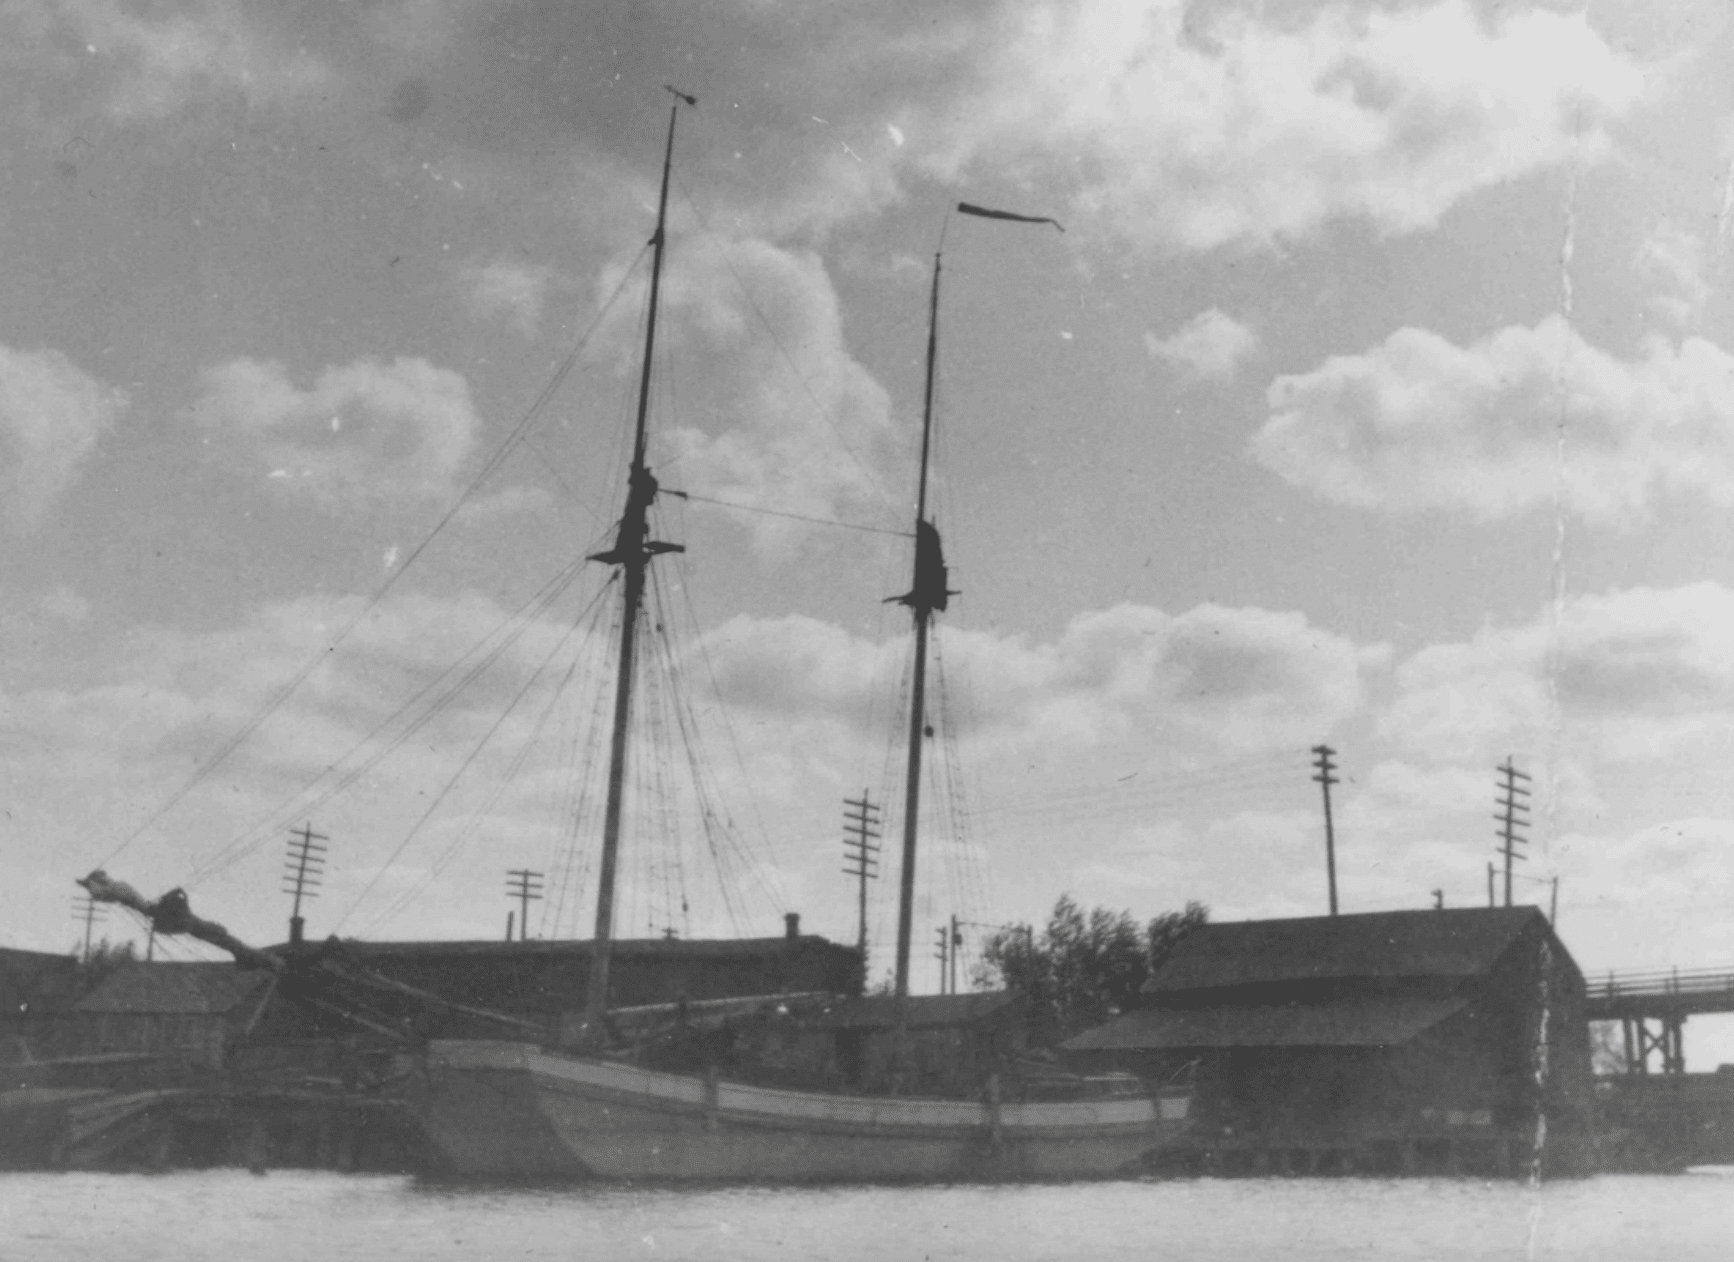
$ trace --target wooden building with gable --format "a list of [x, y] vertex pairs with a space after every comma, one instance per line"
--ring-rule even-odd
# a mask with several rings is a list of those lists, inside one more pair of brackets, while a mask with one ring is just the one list
[[1086, 1067], [1127, 1069], [1155, 1082], [1190, 1080], [1195, 1086], [1193, 1159], [1208, 1169], [1428, 1170], [1518, 1173], [1530, 1162], [1540, 1114], [1547, 1117], [1542, 1157], [1550, 1168], [1567, 1169], [1584, 1156], [1592, 1087], [1582, 974], [1539, 910], [1522, 907], [1409, 911], [1204, 925], [1187, 935], [1144, 987], [1144, 1006], [1066, 1043], [1066, 1053]]

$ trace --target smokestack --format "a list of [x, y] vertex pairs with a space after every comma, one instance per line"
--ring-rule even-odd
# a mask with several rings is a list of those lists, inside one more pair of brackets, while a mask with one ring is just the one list
[[785, 935], [787, 939], [793, 940], [800, 936], [800, 913], [785, 913]]

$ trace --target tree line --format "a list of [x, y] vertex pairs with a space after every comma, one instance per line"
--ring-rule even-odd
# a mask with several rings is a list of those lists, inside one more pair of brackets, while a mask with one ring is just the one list
[[1053, 1046], [1137, 1006], [1143, 985], [1189, 931], [1208, 922], [1208, 907], [1190, 900], [1181, 911], [1162, 913], [1142, 925], [1128, 912], [1096, 907], [1086, 911], [1067, 895], [1060, 896], [1041, 931], [1023, 924], [1004, 927], [986, 941], [974, 981], [982, 987], [1004, 986], [1020, 993], [1028, 1006], [1030, 1040], [1034, 1046]]

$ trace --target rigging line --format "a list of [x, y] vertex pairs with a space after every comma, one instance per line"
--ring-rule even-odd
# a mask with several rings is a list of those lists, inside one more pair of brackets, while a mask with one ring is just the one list
[[[566, 644], [576, 629], [576, 624], [561, 638], [502, 710], [462, 762], [458, 769], [440, 790], [386, 861], [347, 909], [333, 931], [341, 929], [359, 905], [390, 869], [404, 850], [443, 803], [542, 674], [548, 664]], [[596, 599], [602, 598], [600, 590]]]
[[[680, 703], [678, 693], [674, 715], [684, 748], [707, 845], [718, 872], [726, 910], [737, 933], [748, 908], [730, 898], [731, 893], [737, 897], [739, 878], [729, 871], [728, 850], [735, 850], [760, 890], [779, 912], [787, 908], [786, 895], [770, 864], [770, 855], [756, 855], [726, 818], [728, 812], [717, 808], [722, 805], [720, 789], [709, 782], [699, 751], [700, 740], [695, 716], [689, 704]], [[731, 741], [743, 782], [747, 779], [747, 770], [727, 714], [722, 712], [723, 726]], [[660, 649], [665, 654], [671, 676], [681, 673], [663, 621]], [[660, 575], [656, 580], [655, 597], [659, 613], [670, 605]], [[696, 629], [696, 619], [684, 581], [680, 587], [689, 619]], [[696, 636], [701, 658], [709, 669], [708, 649], [702, 637]], [[757, 800], [749, 794], [749, 803], [757, 817]], [[758, 820], [761, 836], [768, 838], [761, 816]], [[720, 694], [712, 672], [712, 692]]]
[[1135, 785], [1129, 783], [1090, 787], [1025, 798], [973, 809], [970, 814], [979, 816], [1031, 809], [1044, 809], [1101, 798], [1118, 798], [1131, 804], [1164, 799], [1186, 794], [1280, 787], [1295, 779], [1292, 768], [1272, 765], [1262, 770], [1255, 766], [1192, 777], [1173, 776], [1146, 781]]
[[526, 435], [522, 441], [522, 445], [539, 459], [545, 470], [556, 482], [566, 494], [568, 500], [584, 512], [594, 522], [600, 525], [605, 524], [603, 519], [579, 495], [547, 454], [530, 436]]
[[[309, 784], [277, 805], [255, 825], [194, 869], [187, 883], [190, 889], [243, 858], [288, 817], [303, 814], [326, 803], [386, 757], [445, 709], [449, 702], [524, 634], [534, 619], [544, 612], [584, 569], [582, 561], [570, 563], [505, 620], [495, 626], [443, 672], [382, 721]], [[374, 754], [338, 777], [322, 791], [313, 791], [342, 764], [410, 712], [415, 706], [449, 679], [503, 627], [513, 628], [500, 642], [491, 648], [456, 683]]]
[[[740, 892], [748, 875], [776, 910], [783, 911], [788, 903], [768, 854], [757, 855], [729, 816], [719, 785], [714, 784], [701, 755], [696, 713], [688, 701], [676, 707], [676, 720], [695, 794], [705, 845], [717, 874], [724, 910], [737, 937], [750, 914]], [[743, 782], [748, 774], [726, 711], [720, 711], [722, 723], [732, 745]], [[674, 663], [673, 645], [665, 633], [663, 648], [670, 660], [670, 670], [684, 677], [684, 671]], [[708, 667], [707, 645], [694, 633], [700, 645], [700, 655]], [[758, 801], [749, 793], [747, 802], [757, 818]], [[697, 627], [689, 597], [685, 605], [690, 621]], [[758, 818], [760, 837], [767, 837], [762, 818]], [[736, 860], [746, 865], [746, 874], [735, 870]], [[659, 605], [666, 601], [666, 593], [658, 592]]]
[[[659, 869], [662, 882], [663, 924], [665, 931], [673, 927], [676, 907], [675, 890], [678, 885], [681, 928], [690, 937], [689, 902], [685, 876], [686, 829], [681, 828], [681, 803], [676, 799], [671, 731], [680, 731], [683, 681], [678, 670], [667, 629], [668, 609], [662, 582], [658, 576], [652, 588], [655, 635], [649, 638], [651, 660], [657, 669], [651, 675], [658, 682], [649, 690], [656, 714], [652, 730], [656, 742], [655, 789], [659, 802], [657, 817], [661, 832], [661, 861]], [[691, 794], [697, 803], [702, 801], [702, 790], [695, 783]]]
[[[444, 870], [462, 847], [475, 837], [483, 822], [517, 778], [530, 755], [539, 743], [541, 735], [559, 700], [575, 675], [583, 653], [577, 653], [568, 665], [565, 673], [538, 715], [532, 728], [503, 774], [486, 799], [472, 811], [469, 820], [430, 867], [426, 876], [387, 910], [360, 931], [360, 936], [367, 937], [392, 919], [415, 900]], [[572, 628], [563, 635], [553, 651], [532, 677], [531, 683], [573, 637], [600, 603], [605, 587], [574, 618]]]
[[703, 235], [716, 250], [793, 375], [863, 476], [867, 485], [889, 508], [898, 508], [882, 484], [848, 442], [832, 413], [818, 397], [808, 379], [801, 371], [735, 266], [719, 235], [711, 229], [708, 219], [677, 171], [674, 177], [683, 197], [698, 219]]
[[694, 501], [708, 503], [733, 509], [870, 533], [908, 538], [913, 538], [913, 532], [903, 530], [842, 521], [837, 519], [766, 508], [715, 498], [692, 492], [665, 491], [666, 494], [676, 495]]
[[[1013, 804], [981, 808], [971, 813], [977, 816], [1040, 814], [1070, 809], [1097, 811], [1122, 811], [1174, 806], [1192, 802], [1219, 801], [1225, 797], [1242, 794], [1263, 796], [1268, 806], [1271, 798], [1281, 798], [1292, 787], [1288, 776], [1267, 779], [1162, 787], [1153, 786], [1137, 793], [1116, 794], [1104, 791], [1081, 795], [1057, 795], [1044, 799], [1032, 799]], [[1287, 800], [1289, 809], [1300, 809], [1292, 795]]]
[[[665, 686], [658, 689], [660, 708], [666, 712], [658, 717], [664, 745], [671, 744], [666, 735], [671, 728], [684, 735], [684, 680], [679, 669], [667, 625], [669, 617], [664, 586], [659, 579], [652, 591], [656, 610], [656, 636], [652, 638], [653, 651], [660, 656]], [[678, 887], [682, 931], [690, 936], [689, 901], [685, 869], [685, 845], [669, 784], [664, 784], [664, 809], [665, 857], [662, 869], [665, 909], [665, 927], [673, 924], [676, 892]], [[664, 760], [673, 763], [665, 748]], [[667, 768], [659, 767], [659, 775], [667, 773]], [[699, 797], [700, 791], [695, 784], [694, 797]], [[670, 860], [673, 868], [671, 885]]]
[[[294, 810], [279, 809], [277, 814], [268, 818], [250, 834], [244, 834], [197, 872], [189, 887], [197, 885], [246, 858], [287, 820], [316, 811], [401, 747], [413, 735], [446, 711], [458, 695], [498, 661], [507, 649], [517, 642], [533, 623], [570, 584], [577, 571], [569, 574], [520, 620], [517, 627], [391, 739], [316, 795], [306, 799], [307, 789], [293, 802]], [[456, 670], [456, 663], [343, 756], [347, 759], [387, 726], [409, 711], [412, 706]]]
[[[609, 698], [602, 687], [592, 688], [589, 718], [579, 723], [566, 744], [565, 769], [555, 820], [561, 847], [556, 863], [557, 898], [550, 937], [560, 937], [569, 900], [574, 916], [573, 933], [586, 889], [593, 855], [581, 841], [587, 830], [595, 827], [597, 772]], [[611, 656], [616, 637], [612, 609], [598, 607], [586, 640], [589, 664], [584, 676], [591, 680], [612, 677]]]
[[[693, 642], [703, 663], [711, 694], [720, 699], [722, 692], [707, 640], [701, 632], [683, 559], [677, 556], [677, 567], [682, 577], [680, 588], [682, 603], [693, 637]], [[743, 783], [749, 779], [746, 763], [737, 732], [726, 708], [718, 708], [719, 719]], [[747, 804], [760, 837], [770, 850], [769, 833], [756, 795], [747, 793]], [[767, 891], [780, 909], [784, 904], [780, 888], [776, 891]]]
[[645, 247], [580, 337], [548, 385], [435, 525], [376, 589], [332, 641], [310, 659], [241, 730], [195, 771], [192, 777], [128, 835], [96, 866], [105, 868], [145, 832], [165, 816], [228, 759], [313, 674], [379, 604], [448, 525], [483, 482], [504, 462], [505, 458], [541, 412], [619, 296], [649, 246]]
[[[591, 689], [590, 716], [569, 732], [558, 764], [565, 769], [555, 807], [555, 833], [560, 845], [554, 857], [550, 897], [544, 900], [543, 925], [548, 937], [559, 938], [569, 898], [575, 909], [582, 901], [588, 856], [581, 849], [580, 840], [593, 814], [595, 771], [604, 725], [605, 691], [599, 687]], [[586, 667], [581, 676], [587, 680], [609, 678], [608, 655], [615, 638], [603, 621], [612, 611], [599, 605], [592, 611], [584, 642]]]
[[961, 706], [947, 671], [945, 647], [951, 636], [940, 634], [934, 637], [934, 652], [941, 718], [939, 729], [941, 750], [947, 783], [948, 828], [958, 855], [962, 901], [967, 919], [984, 920], [989, 890], [977, 844], [972, 834], [968, 810], [969, 792], [960, 754], [958, 728], [952, 717]]

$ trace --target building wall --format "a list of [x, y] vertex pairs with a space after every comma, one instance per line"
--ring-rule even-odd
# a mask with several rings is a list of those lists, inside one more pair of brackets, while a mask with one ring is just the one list
[[97, 1056], [118, 1053], [139, 1053], [160, 1056], [191, 1068], [222, 1069], [229, 1026], [225, 1016], [208, 1014], [60, 1012], [37, 1019], [25, 1035], [32, 1055], [38, 1059]]
[[[853, 950], [813, 937], [779, 942], [751, 955], [731, 950], [707, 956], [697, 944], [684, 953], [638, 954], [626, 949], [613, 956], [610, 971], [611, 1008], [799, 991], [823, 991], [842, 994], [859, 993], [859, 959]], [[361, 962], [385, 975], [460, 1003], [554, 1020], [565, 1013], [584, 1010], [588, 989], [590, 958], [587, 950], [552, 952], [532, 946], [524, 952], [419, 952], [396, 955], [381, 951], [364, 953]]]
[[67, 1006], [77, 997], [79, 965], [71, 956], [4, 948], [0, 948], [0, 1021], [18, 1019]]

